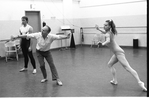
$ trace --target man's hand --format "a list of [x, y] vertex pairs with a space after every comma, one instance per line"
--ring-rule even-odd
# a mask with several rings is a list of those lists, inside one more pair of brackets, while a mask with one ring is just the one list
[[28, 51], [32, 51], [31, 45], [28, 49]]
[[28, 32], [24, 33], [27, 34], [31, 34]]
[[71, 33], [67, 34], [67, 38], [70, 38], [70, 34]]

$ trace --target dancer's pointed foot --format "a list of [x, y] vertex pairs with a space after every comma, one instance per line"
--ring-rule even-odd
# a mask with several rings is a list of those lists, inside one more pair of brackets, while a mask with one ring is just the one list
[[141, 87], [143, 91], [147, 92], [147, 88], [144, 86], [144, 82], [140, 82], [138, 83], [140, 87]]

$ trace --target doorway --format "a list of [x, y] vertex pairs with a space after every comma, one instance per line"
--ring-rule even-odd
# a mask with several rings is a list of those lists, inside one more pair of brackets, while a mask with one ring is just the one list
[[[28, 24], [32, 26], [33, 28], [33, 33], [38, 32], [42, 31], [41, 30], [41, 22], [40, 11], [25, 11], [25, 16], [27, 16], [29, 20]], [[32, 44], [33, 53], [36, 52], [36, 45], [37, 41], [33, 39], [33, 46]]]

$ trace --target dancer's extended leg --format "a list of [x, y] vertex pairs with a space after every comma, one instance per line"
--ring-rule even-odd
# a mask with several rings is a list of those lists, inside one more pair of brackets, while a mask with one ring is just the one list
[[117, 57], [118, 60], [127, 71], [130, 72], [137, 81], [140, 87], [145, 91], [147, 91], [147, 90], [144, 85], [144, 84], [140, 79], [137, 73], [129, 64], [126, 58], [125, 59], [125, 54], [123, 53], [119, 53], [118, 52]]

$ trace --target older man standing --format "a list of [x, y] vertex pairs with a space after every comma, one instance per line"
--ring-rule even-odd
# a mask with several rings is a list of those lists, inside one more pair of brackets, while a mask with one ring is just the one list
[[37, 39], [36, 50], [37, 56], [40, 66], [43, 76], [44, 79], [41, 80], [41, 83], [43, 83], [47, 81], [48, 81], [47, 76], [47, 74], [45, 66], [44, 58], [46, 59], [50, 67], [52, 75], [52, 80], [57, 82], [58, 85], [62, 86], [62, 84], [61, 80], [60, 80], [55, 66], [53, 60], [50, 50], [51, 43], [55, 40], [60, 39], [65, 39], [70, 37], [70, 34], [69, 34], [66, 36], [51, 34], [50, 31], [51, 33], [51, 29], [50, 27], [46, 25], [46, 27], [45, 25], [42, 29], [42, 32], [35, 33], [22, 35], [18, 35], [17, 37], [11, 37], [12, 39], [21, 38], [35, 38]]

